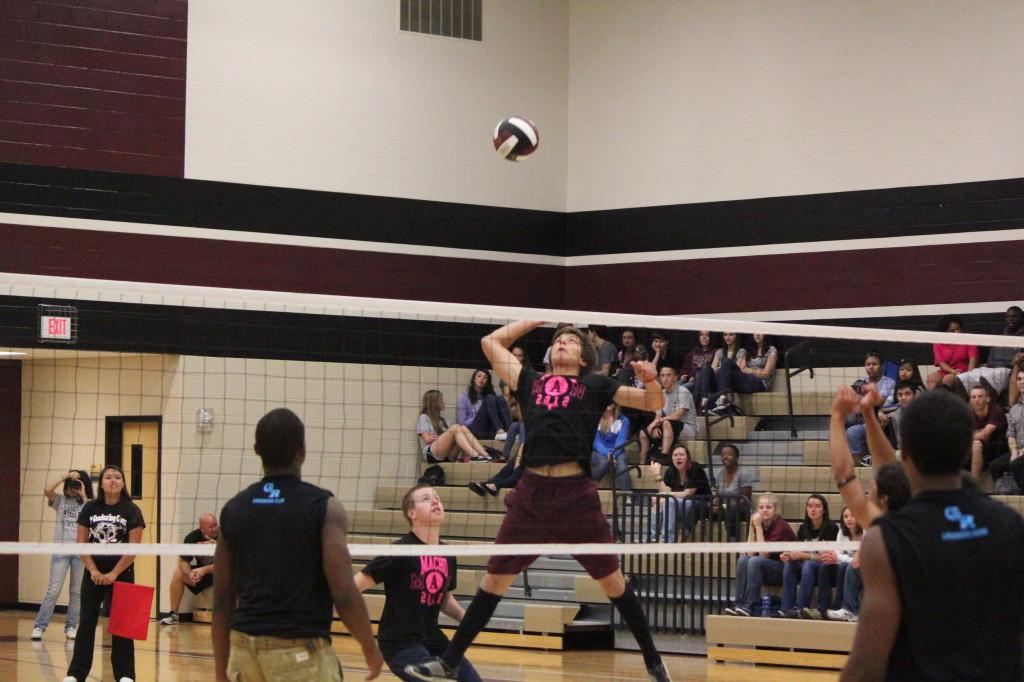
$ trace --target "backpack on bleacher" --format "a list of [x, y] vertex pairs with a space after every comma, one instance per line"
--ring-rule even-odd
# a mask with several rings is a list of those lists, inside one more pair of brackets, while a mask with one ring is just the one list
[[435, 464], [426, 468], [418, 480], [418, 484], [424, 484], [432, 487], [436, 487], [445, 485], [445, 474], [444, 469], [439, 465]]

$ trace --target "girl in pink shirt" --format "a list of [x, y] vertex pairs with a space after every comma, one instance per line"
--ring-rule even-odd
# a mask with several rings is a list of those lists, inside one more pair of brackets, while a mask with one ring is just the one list
[[[941, 383], [947, 386], [951, 386], [957, 375], [971, 370], [976, 367], [979, 355], [977, 347], [972, 345], [934, 344], [933, 348], [934, 364], [939, 368], [927, 377], [927, 387], [931, 390]], [[963, 324], [959, 317], [949, 316], [940, 320], [937, 331], [952, 333], [960, 333], [963, 328]]]

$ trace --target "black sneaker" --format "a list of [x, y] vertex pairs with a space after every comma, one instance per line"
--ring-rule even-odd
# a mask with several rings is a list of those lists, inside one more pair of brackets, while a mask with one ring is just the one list
[[861, 466], [869, 467], [872, 466], [872, 459], [870, 454], [865, 454], [860, 457], [859, 462]]
[[735, 616], [747, 617], [751, 617], [751, 612], [748, 608], [744, 607], [734, 607], [732, 610]]
[[798, 619], [802, 618], [802, 614], [801, 609], [793, 607], [784, 611], [780, 611], [781, 617], [785, 618], [794, 619]]
[[484, 488], [480, 483], [475, 482], [471, 482], [466, 485], [472, 492], [481, 497], [485, 497], [487, 493]]
[[657, 666], [648, 669], [651, 682], [671, 682], [671, 678], [668, 673], [663, 663], [659, 663]]
[[457, 679], [457, 675], [455, 671], [451, 670], [440, 658], [435, 658], [426, 662], [407, 665], [404, 669], [405, 674], [410, 676], [417, 680], [422, 680], [425, 682], [431, 682]]

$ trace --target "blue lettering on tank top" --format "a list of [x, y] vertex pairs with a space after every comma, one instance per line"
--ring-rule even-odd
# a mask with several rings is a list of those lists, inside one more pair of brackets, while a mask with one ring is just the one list
[[943, 541], [959, 541], [987, 537], [989, 533], [988, 527], [978, 528], [973, 515], [964, 514], [958, 506], [952, 505], [944, 508], [944, 515], [947, 521], [958, 523], [959, 529], [952, 531], [945, 531], [940, 534]]
[[276, 488], [272, 482], [266, 482], [262, 488], [263, 492], [266, 493], [266, 497], [256, 497], [252, 498], [251, 503], [256, 505], [273, 504], [282, 504], [285, 502], [285, 498], [281, 497], [281, 490]]

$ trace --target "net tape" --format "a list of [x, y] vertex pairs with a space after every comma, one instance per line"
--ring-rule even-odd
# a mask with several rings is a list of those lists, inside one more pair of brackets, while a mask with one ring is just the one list
[[[811, 541], [803, 542], [627, 543], [567, 543], [515, 544], [405, 545], [362, 543], [348, 544], [349, 553], [354, 556], [474, 556], [579, 555], [596, 555], [731, 554], [752, 552], [821, 551], [850, 551], [859, 549], [860, 542]], [[116, 544], [0, 542], [0, 555], [67, 555], [72, 554], [158, 556], [169, 555], [192, 556], [213, 556], [215, 549], [214, 544], [182, 544], [160, 543]]]

